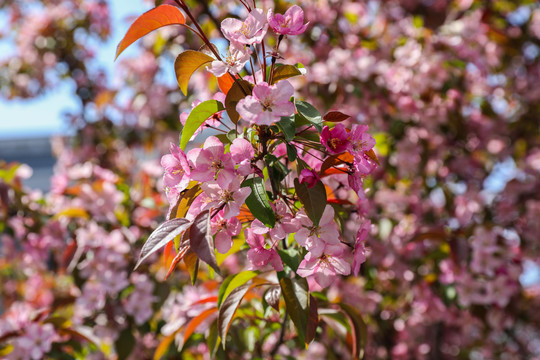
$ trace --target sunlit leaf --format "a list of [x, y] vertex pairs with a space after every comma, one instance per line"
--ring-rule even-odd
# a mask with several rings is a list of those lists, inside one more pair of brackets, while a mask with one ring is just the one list
[[226, 95], [227, 95], [229, 91], [235, 82], [232, 76], [228, 73], [226, 73], [226, 74], [222, 76], [217, 78], [218, 85], [220, 90]]
[[380, 166], [381, 166], [380, 162], [379, 162], [378, 158], [373, 149], [371, 149], [365, 152], [365, 153], [369, 158], [375, 162]]
[[221, 102], [214, 100], [208, 100], [201, 103], [194, 108], [189, 114], [182, 131], [180, 142], [180, 148], [184, 150], [193, 135], [196, 131], [204, 122], [206, 120], [218, 112], [224, 110], [223, 104]]
[[294, 183], [296, 192], [301, 202], [304, 206], [306, 213], [315, 225], [318, 225], [326, 206], [327, 202], [327, 197], [325, 188], [321, 181], [318, 181], [314, 187], [309, 188], [306, 183], [300, 184], [298, 178], [294, 178]]
[[193, 50], [186, 50], [177, 56], [174, 65], [177, 81], [180, 88], [184, 95], [187, 95], [188, 84], [190, 79], [194, 72], [202, 66], [211, 62], [215, 60], [214, 58], [202, 52]]
[[326, 170], [332, 167], [342, 165], [349, 163], [351, 163], [352, 164], [354, 160], [354, 156], [348, 152], [344, 152], [345, 153], [330, 156], [327, 158], [325, 160], [321, 166], [319, 173], [320, 175], [324, 174]]
[[281, 291], [283, 295], [288, 313], [294, 324], [301, 342], [304, 343], [306, 339], [306, 332], [308, 323], [309, 311], [309, 290], [307, 281], [303, 278], [292, 279], [285, 277], [280, 280]]
[[245, 180], [242, 184], [242, 188], [247, 186], [251, 188], [251, 193], [246, 200], [246, 204], [255, 217], [268, 227], [273, 228], [275, 224], [275, 214], [272, 208], [267, 194], [265, 188], [263, 179], [259, 177], [256, 177]]
[[200, 183], [196, 183], [195, 185], [184, 191], [178, 199], [176, 203], [171, 210], [168, 215], [168, 219], [174, 217], [178, 218], [185, 217], [192, 203], [195, 199], [202, 191], [201, 186], [200, 188]]
[[190, 227], [191, 223], [190, 221], [184, 218], [175, 218], [162, 223], [157, 229], [153, 231], [143, 246], [137, 263], [135, 269], [148, 257], [171, 241], [178, 235], [179, 235], [185, 231]]
[[218, 307], [220, 307], [224, 299], [236, 288], [246, 283], [257, 275], [257, 273], [253, 271], [244, 271], [237, 274], [231, 275], [225, 279], [220, 287], [217, 301]]
[[296, 76], [301, 75], [302, 75], [302, 72], [292, 65], [282, 65], [275, 67], [272, 81], [272, 85], [282, 80]]
[[192, 334], [196, 329], [199, 326], [209, 317], [219, 310], [216, 307], [205, 310], [202, 313], [195, 317], [186, 325], [186, 329], [184, 333], [183, 344], [184, 342], [184, 345], [187, 340]]
[[135, 22], [131, 25], [123, 39], [120, 42], [117, 47], [115, 59], [129, 46], [138, 39], [159, 28], [164, 26], [176, 24], [185, 25], [185, 18], [181, 11], [177, 7], [169, 5], [161, 5], [148, 11], [135, 20]]
[[189, 243], [186, 243], [181, 246], [177, 254], [173, 260], [166, 275], [166, 279], [170, 276], [176, 267], [184, 257], [189, 249]]
[[253, 86], [252, 84], [244, 80], [237, 80], [231, 87], [228, 92], [226, 96], [225, 103], [225, 107], [230, 118], [232, 122], [236, 124], [239, 120], [240, 116], [236, 110], [236, 106], [240, 100], [244, 98], [248, 95], [251, 95]]
[[67, 208], [57, 213], [53, 218], [54, 220], [58, 219], [62, 217], [73, 218], [78, 218], [89, 219], [89, 215], [87, 211], [83, 208]]
[[214, 247], [213, 237], [211, 231], [211, 215], [209, 209], [200, 213], [195, 219], [190, 229], [190, 240], [189, 240], [191, 247], [200, 259], [209, 265], [219, 274], [220, 270], [217, 264]]
[[183, 259], [190, 276], [192, 286], [193, 285], [195, 285], [197, 279], [199, 267], [199, 259], [193, 250], [193, 249], [190, 248], [185, 255]]

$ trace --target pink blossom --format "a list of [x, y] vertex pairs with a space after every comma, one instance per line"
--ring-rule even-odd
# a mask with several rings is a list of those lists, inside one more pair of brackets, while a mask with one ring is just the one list
[[308, 252], [300, 264], [296, 274], [302, 277], [312, 277], [315, 282], [321, 287], [324, 288], [330, 285], [335, 277], [339, 275], [349, 275], [351, 271], [351, 266], [344, 258], [344, 248], [339, 244], [337, 245], [326, 245], [320, 255], [316, 255], [312, 252]]
[[289, 101], [294, 93], [294, 88], [288, 81], [283, 80], [271, 86], [264, 82], [258, 83], [253, 90], [253, 94], [239, 101], [237, 105], [236, 109], [243, 119], [257, 125], [270, 125], [275, 122], [280, 120], [281, 116], [288, 116], [294, 113], [295, 109], [294, 105]]
[[355, 125], [352, 129], [350, 134], [349, 141], [349, 151], [354, 155], [360, 154], [360, 155], [374, 147], [376, 142], [372, 136], [366, 132], [369, 126], [365, 125]]
[[215, 235], [215, 247], [218, 252], [224, 254], [228, 252], [231, 248], [233, 243], [232, 237], [239, 235], [242, 228], [242, 224], [240, 222], [237, 217], [232, 217], [227, 220], [223, 218], [223, 210], [212, 219], [212, 234]]
[[366, 260], [365, 251], [365, 241], [368, 234], [371, 226], [371, 220], [366, 220], [361, 226], [357, 233], [355, 245], [353, 261], [352, 266], [354, 275], [357, 276], [360, 270], [360, 265]]
[[332, 206], [327, 205], [317, 227], [316, 227], [302, 209], [296, 215], [303, 227], [295, 233], [295, 239], [300, 245], [306, 247], [313, 255], [317, 257], [321, 255], [326, 245], [335, 245], [340, 243], [339, 236], [339, 232], [337, 225], [334, 221], [334, 210]]
[[277, 252], [274, 248], [275, 244], [267, 244], [263, 235], [256, 234], [252, 229], [246, 228], [245, 233], [246, 241], [251, 248], [247, 253], [247, 257], [251, 264], [251, 269], [262, 269], [269, 264], [277, 271], [283, 271], [283, 264]]
[[297, 5], [293, 5], [283, 14], [274, 14], [272, 9], [269, 9], [267, 16], [268, 23], [272, 30], [277, 33], [281, 35], [298, 35], [303, 33], [306, 29], [309, 22], [303, 25], [304, 17], [304, 13], [302, 9]]
[[165, 171], [163, 179], [164, 185], [168, 188], [175, 188], [179, 191], [185, 190], [190, 181], [190, 175], [191, 171], [185, 154], [181, 148], [173, 143], [170, 143], [170, 154], [164, 155], [161, 159], [161, 164]]
[[324, 127], [321, 133], [321, 142], [327, 149], [330, 153], [335, 154], [339, 154], [345, 152], [349, 147], [349, 134], [343, 124], [337, 123], [335, 127], [331, 129], [327, 126]]
[[187, 154], [187, 158], [192, 168], [190, 176], [192, 180], [201, 181], [201, 182], [214, 180], [217, 176], [217, 183], [222, 187], [226, 187], [229, 182], [235, 177], [234, 166], [230, 154], [225, 154], [224, 144], [215, 136], [210, 136], [205, 142], [202, 149], [198, 148], [192, 150]]
[[298, 219], [294, 218], [292, 214], [288, 210], [286, 204], [280, 201], [273, 207], [275, 212], [276, 218], [276, 222], [273, 228], [269, 228], [264, 225], [261, 221], [257, 219], [252, 222], [251, 228], [253, 232], [260, 235], [268, 233], [273, 241], [277, 241], [285, 238], [289, 234], [294, 233], [300, 229], [301, 225]]
[[316, 171], [309, 169], [304, 169], [300, 172], [299, 181], [301, 184], [306, 183], [308, 187], [308, 188], [312, 188], [316, 185], [319, 180], [319, 177]]
[[29, 358], [37, 360], [38, 359], [43, 359], [45, 354], [51, 350], [53, 341], [56, 337], [56, 333], [52, 324], [45, 324], [41, 325], [37, 323], [30, 323], [25, 327], [23, 336], [17, 340], [17, 345], [22, 348]]
[[216, 60], [211, 63], [211, 67], [207, 70], [217, 77], [222, 76], [228, 72], [234, 75], [238, 74], [243, 68], [247, 61], [249, 61], [251, 52], [249, 48], [247, 48], [243, 45], [232, 41], [226, 56], [222, 56], [223, 61]]
[[201, 211], [212, 208], [223, 206], [223, 219], [229, 219], [240, 214], [240, 208], [245, 202], [252, 190], [248, 187], [240, 187], [241, 181], [239, 177], [234, 177], [228, 184], [227, 186], [220, 186], [220, 184], [214, 181], [201, 183], [201, 187], [205, 196], [203, 200], [204, 204], [201, 209]]
[[252, 172], [251, 165], [251, 161], [254, 157], [254, 149], [251, 143], [245, 139], [241, 138], [236, 138], [233, 142], [230, 147], [230, 151], [232, 158], [236, 165], [238, 165], [237, 172], [240, 175], [244, 176], [249, 174]]
[[229, 41], [249, 45], [261, 43], [267, 31], [268, 25], [265, 18], [264, 13], [261, 9], [253, 9], [244, 22], [240, 20], [232, 18], [227, 18], [221, 22], [221, 28], [224, 35]]

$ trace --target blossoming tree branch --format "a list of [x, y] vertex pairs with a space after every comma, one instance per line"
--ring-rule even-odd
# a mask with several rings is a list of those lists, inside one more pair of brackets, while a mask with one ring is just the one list
[[[376, 168], [378, 161], [373, 149], [375, 142], [366, 125], [342, 125], [350, 116], [336, 110], [323, 115], [311, 104], [295, 98], [295, 89], [288, 79], [303, 75], [305, 69], [301, 64], [291, 65], [280, 55], [280, 46], [292, 36], [302, 34], [308, 26], [301, 8], [293, 4], [283, 15], [257, 8], [255, 2], [241, 1], [248, 13], [245, 19], [227, 18], [221, 22], [221, 32], [228, 42], [228, 50], [222, 53], [208, 38], [186, 4], [179, 0], [177, 6], [161, 5], [139, 16], [118, 46], [117, 55], [137, 39], [162, 26], [183, 25], [201, 39], [201, 49], [181, 52], [174, 63], [179, 88], [186, 94], [191, 74], [202, 68], [216, 76], [220, 91], [210, 100], [199, 102], [184, 119], [179, 144], [170, 143], [170, 153], [163, 156], [160, 162], [165, 172], [163, 182], [170, 205], [167, 219], [149, 237], [142, 248], [137, 267], [153, 254], [163, 248], [174, 256], [169, 269], [169, 275], [182, 260], [190, 272], [192, 283], [196, 282], [200, 266], [205, 263], [212, 274], [221, 274], [220, 264], [229, 254], [244, 251], [250, 269], [225, 277], [221, 284], [215, 306], [196, 318], [199, 323], [216, 311], [218, 315], [216, 341], [226, 347], [228, 330], [244, 297], [266, 292], [260, 301], [282, 315], [282, 342], [288, 317], [294, 324], [298, 343], [308, 345], [316, 335], [320, 315], [340, 311], [345, 314], [353, 341], [352, 351], [355, 357], [361, 357], [365, 340], [365, 325], [358, 310], [344, 303], [328, 303], [323, 291], [339, 276], [357, 276], [365, 259], [365, 240], [370, 228], [369, 218], [357, 223], [357, 238], [351, 239], [343, 234], [344, 224], [351, 214], [358, 212], [364, 198], [363, 179]], [[195, 145], [194, 138], [200, 133], [207, 137], [201, 147]], [[280, 313], [280, 298], [286, 306]], [[210, 128], [218, 135], [207, 136]], [[267, 310], [261, 316], [270, 316]]]

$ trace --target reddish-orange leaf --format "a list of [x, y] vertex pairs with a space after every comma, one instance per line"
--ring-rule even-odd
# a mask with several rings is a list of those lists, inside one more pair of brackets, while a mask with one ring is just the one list
[[226, 73], [226, 74], [222, 76], [217, 78], [219, 89], [226, 95], [234, 83], [234, 80], [232, 76], [228, 73]]
[[378, 158], [373, 149], [371, 149], [365, 152], [365, 153], [370, 159], [374, 161], [380, 166], [381, 166], [380, 162], [379, 162]]
[[182, 260], [189, 249], [189, 242], [188, 245], [184, 246], [179, 249], [178, 253], [172, 261], [168, 271], [166, 275], [166, 279], [171, 275], [173, 271], [181, 260]]
[[325, 173], [326, 170], [332, 167], [343, 164], [348, 163], [352, 163], [354, 160], [354, 156], [348, 152], [346, 152], [339, 154], [330, 156], [325, 160], [321, 166], [320, 173], [321, 175]]
[[174, 243], [175, 242], [171, 241], [165, 246], [163, 254], [163, 266], [168, 268], [174, 259], [174, 254], [172, 249], [174, 249]]
[[184, 335], [184, 344], [186, 341], [192, 334], [201, 323], [218, 310], [216, 306], [215, 308], [211, 308], [206, 310], [191, 320], [186, 327], [186, 329]]
[[210, 297], [204, 298], [197, 301], [191, 304], [193, 305], [190, 306], [193, 306], [206, 303], [217, 303], [218, 296], [212, 296]]
[[117, 47], [116, 55], [115, 59], [129, 46], [135, 41], [153, 31], [164, 26], [176, 24], [185, 25], [185, 18], [181, 11], [177, 7], [170, 5], [161, 5], [150, 10], [139, 17], [135, 21], [130, 27], [124, 37], [120, 42]]

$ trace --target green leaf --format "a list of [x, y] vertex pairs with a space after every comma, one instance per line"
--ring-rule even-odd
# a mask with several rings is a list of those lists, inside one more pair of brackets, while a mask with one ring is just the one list
[[193, 135], [196, 131], [204, 122], [206, 120], [218, 112], [224, 110], [223, 104], [221, 102], [214, 100], [208, 100], [201, 103], [194, 108], [190, 113], [182, 130], [180, 141], [180, 148], [184, 150]]
[[298, 178], [294, 178], [295, 189], [297, 194], [301, 202], [304, 206], [306, 213], [315, 225], [318, 225], [327, 204], [327, 199], [326, 190], [324, 186], [321, 181], [318, 181], [316, 185], [312, 188], [309, 188], [306, 183], [300, 184]]
[[367, 327], [365, 323], [362, 318], [361, 314], [353, 307], [347, 304], [341, 303], [337, 304], [348, 319], [351, 324], [352, 338], [352, 354], [354, 359], [362, 359], [364, 355], [365, 348], [367, 340]]
[[130, 355], [134, 348], [136, 343], [136, 339], [132, 333], [132, 328], [128, 327], [121, 332], [118, 338], [115, 342], [115, 347], [118, 359], [120, 360], [127, 359], [129, 355]]
[[250, 280], [257, 276], [257, 272], [251, 271], [244, 271], [237, 274], [231, 275], [226, 278], [220, 287], [217, 302], [217, 306], [220, 307], [224, 299], [236, 288], [244, 284]]
[[185, 255], [183, 260], [188, 270], [190, 277], [192, 286], [193, 285], [195, 285], [197, 279], [199, 267], [199, 259], [193, 250], [193, 249], [190, 248]]
[[220, 339], [218, 335], [218, 330], [217, 319], [212, 322], [212, 323], [210, 327], [209, 332], [207, 339], [207, 343], [208, 349], [210, 356], [210, 358], [214, 358], [220, 342]]
[[286, 144], [287, 154], [288, 159], [290, 162], [294, 162], [296, 160], [297, 156], [297, 150], [294, 146], [290, 144]]
[[280, 64], [276, 64], [276, 66], [274, 70], [274, 74], [272, 84], [274, 84], [282, 80], [296, 76], [301, 75], [302, 75], [302, 72], [292, 65]]
[[276, 183], [281, 183], [285, 178], [290, 171], [287, 166], [280, 161], [276, 156], [270, 154], [265, 156], [265, 162], [272, 170], [269, 175], [271, 175], [275, 182]]
[[178, 55], [175, 61], [174, 66], [178, 84], [180, 88], [184, 95], [187, 95], [187, 90], [189, 81], [191, 77], [196, 70], [202, 66], [211, 62], [215, 60], [214, 58], [202, 52], [198, 51], [191, 50], [187, 50]]
[[276, 124], [279, 126], [283, 133], [286, 141], [290, 141], [294, 139], [296, 130], [295, 121], [294, 122], [295, 115], [290, 115], [292, 116], [285, 117], [281, 117], [281, 120]]
[[194, 220], [192, 225], [190, 228], [190, 245], [194, 252], [195, 252], [199, 259], [211, 266], [218, 274], [220, 274], [220, 270], [217, 264], [214, 247], [213, 237], [211, 231], [211, 218], [209, 210], [205, 210], [198, 215]]
[[140, 254], [139, 259], [135, 267], [136, 270], [144, 260], [171, 241], [177, 236], [186, 231], [191, 226], [191, 221], [183, 218], [174, 218], [163, 223], [155, 230], [152, 233], [144, 244]]
[[322, 117], [319, 111], [309, 103], [302, 101], [296, 101], [295, 103], [298, 113], [302, 118], [310, 123], [315, 126], [319, 133], [322, 131]]
[[269, 199], [264, 186], [264, 180], [259, 177], [255, 177], [246, 180], [242, 183], [242, 187], [246, 187], [249, 186], [252, 190], [250, 195], [246, 198], [246, 205], [255, 217], [268, 227], [273, 228], [275, 224], [275, 214], [270, 204]]
[[295, 272], [296, 272], [298, 268], [300, 263], [300, 259], [298, 255], [298, 250], [295, 249], [291, 247], [287, 249], [277, 249], [279, 255], [284, 264], [288, 266], [290, 268]]
[[306, 339], [306, 332], [308, 323], [309, 311], [309, 293], [307, 280], [303, 278], [292, 279], [288, 278], [282, 278], [280, 281], [281, 290], [286, 304], [287, 311], [297, 330], [297, 332], [301, 342], [304, 343]]
[[225, 107], [229, 116], [230, 120], [235, 124], [239, 121], [240, 116], [236, 110], [236, 106], [240, 100], [244, 98], [248, 95], [251, 95], [253, 87], [254, 85], [244, 80], [236, 80], [227, 93], [225, 100]]

